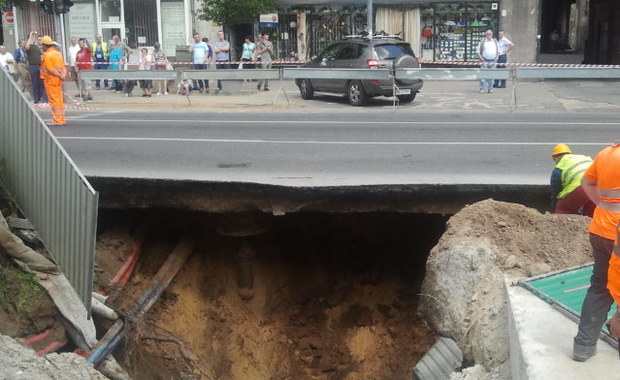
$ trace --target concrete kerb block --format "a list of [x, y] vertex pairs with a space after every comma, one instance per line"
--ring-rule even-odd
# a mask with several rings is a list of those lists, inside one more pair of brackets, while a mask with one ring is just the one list
[[517, 280], [505, 277], [506, 284], [510, 354], [512, 380], [545, 380], [553, 378], [568, 380], [599, 379], [609, 379], [620, 380], [618, 352], [605, 342], [598, 342], [598, 354], [585, 362], [577, 362], [572, 359], [573, 338], [577, 331], [577, 324], [560, 313], [550, 305], [522, 287], [515, 285]]

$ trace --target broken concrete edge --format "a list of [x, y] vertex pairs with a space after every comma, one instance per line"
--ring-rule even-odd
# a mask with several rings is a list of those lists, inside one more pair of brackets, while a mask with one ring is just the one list
[[546, 210], [549, 206], [549, 185], [454, 184], [408, 184], [321, 186], [311, 187], [275, 185], [271, 184], [188, 180], [175, 180], [140, 178], [104, 177], [88, 177], [89, 181], [100, 194], [100, 208], [166, 208], [219, 213], [253, 211], [260, 211], [276, 215], [306, 211], [325, 212], [389, 212], [434, 213], [444, 215], [454, 214], [464, 206], [488, 198], [521, 204], [540, 210]]

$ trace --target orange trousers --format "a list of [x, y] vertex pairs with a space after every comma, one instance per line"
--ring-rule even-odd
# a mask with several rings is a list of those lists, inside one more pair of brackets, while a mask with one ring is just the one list
[[48, 80], [44, 80], [45, 88], [51, 109], [52, 117], [52, 124], [57, 125], [62, 125], [66, 124], [65, 110], [63, 96], [62, 86], [62, 82], [58, 85], [54, 84], [50, 84]]

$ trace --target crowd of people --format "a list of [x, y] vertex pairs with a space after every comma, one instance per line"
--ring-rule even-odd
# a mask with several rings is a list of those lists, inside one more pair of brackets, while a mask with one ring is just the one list
[[[78, 91], [75, 97], [80, 98], [85, 102], [91, 102], [93, 98], [93, 84], [91, 80], [79, 80], [79, 72], [89, 70], [123, 70], [132, 65], [140, 70], [168, 70], [172, 68], [160, 44], [156, 42], [152, 51], [145, 48], [132, 49], [115, 34], [110, 41], [104, 41], [101, 35], [97, 35], [94, 41], [90, 42], [84, 38], [71, 37], [70, 45], [67, 49], [66, 79], [75, 81]], [[43, 37], [32, 31], [26, 40], [21, 41], [12, 55], [4, 46], [0, 46], [0, 65], [4, 66], [16, 80], [22, 91], [29, 95], [34, 104], [45, 103], [49, 101], [41, 75], [42, 58], [44, 54], [44, 46], [41, 41]], [[189, 51], [192, 55], [193, 68], [197, 70], [207, 70], [212, 63], [216, 69], [231, 69], [231, 45], [225, 38], [223, 31], [217, 31], [217, 40], [212, 47], [207, 37], [203, 38], [197, 33], [193, 35], [193, 40], [189, 46]], [[267, 32], [259, 33], [256, 44], [251, 36], [246, 36], [239, 57], [241, 64], [237, 67], [244, 70], [257, 68], [270, 69], [274, 55], [274, 47]], [[166, 80], [129, 80], [123, 81], [117, 80], [96, 79], [94, 83], [94, 90], [105, 89], [128, 96], [132, 95], [134, 87], [139, 84], [145, 97], [168, 95], [169, 86]], [[186, 80], [179, 85], [180, 94], [189, 95], [193, 89], [202, 93], [208, 93], [210, 89], [209, 80]], [[269, 91], [269, 84], [267, 80], [259, 80], [257, 84], [257, 90]], [[216, 80], [217, 90], [222, 90], [222, 81]], [[54, 49], [60, 54], [59, 45], [52, 40]]]

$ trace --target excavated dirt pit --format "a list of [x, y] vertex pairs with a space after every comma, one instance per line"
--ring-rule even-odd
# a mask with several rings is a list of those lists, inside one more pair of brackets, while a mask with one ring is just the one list
[[[135, 379], [404, 379], [411, 378], [413, 365], [424, 356], [437, 337], [417, 314], [420, 285], [424, 277], [425, 263], [429, 253], [445, 229], [447, 217], [435, 215], [383, 213], [346, 214], [302, 213], [271, 217], [269, 230], [254, 237], [227, 237], [217, 233], [223, 215], [157, 211], [104, 211], [100, 213], [95, 288], [114, 292], [108, 285], [110, 279], [118, 270], [139, 241], [144, 241], [141, 257], [131, 278], [113, 304], [126, 311], [143, 293], [181, 235], [193, 234], [198, 237], [194, 251], [166, 291], [145, 317], [131, 320], [132, 331], [124, 346], [115, 353]], [[254, 250], [252, 300], [240, 298], [237, 281], [239, 270], [237, 256], [242, 240]], [[97, 320], [101, 335], [110, 325]]]

